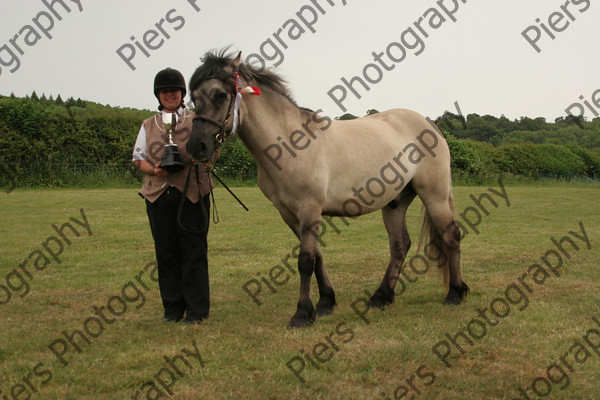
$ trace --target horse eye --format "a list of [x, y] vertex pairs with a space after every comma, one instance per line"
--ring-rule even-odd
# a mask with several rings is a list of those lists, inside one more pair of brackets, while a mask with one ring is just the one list
[[221, 104], [226, 100], [227, 96], [228, 95], [224, 92], [219, 92], [214, 95], [214, 100], [215, 104]]

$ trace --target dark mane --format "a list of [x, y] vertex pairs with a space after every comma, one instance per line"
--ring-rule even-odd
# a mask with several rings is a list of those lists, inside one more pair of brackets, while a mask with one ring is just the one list
[[221, 80], [226, 80], [227, 78], [231, 78], [231, 73], [225, 70], [226, 67], [230, 65], [231, 61], [233, 61], [231, 54], [227, 55], [225, 53], [228, 49], [223, 49], [218, 53], [216, 51], [207, 52], [201, 60], [204, 63], [198, 67], [190, 79], [189, 86], [190, 91], [193, 91], [204, 81], [215, 78]]
[[[202, 82], [211, 79], [218, 79], [222, 81], [227, 81], [233, 85], [233, 79], [231, 69], [233, 62], [235, 58], [233, 53], [227, 53], [229, 47], [219, 50], [214, 50], [207, 52], [200, 60], [204, 63], [197, 68], [190, 80], [189, 85], [190, 92], [194, 91]], [[298, 107], [284, 79], [269, 69], [259, 69], [241, 62], [237, 70], [245, 82], [254, 81], [260, 86], [265, 86], [287, 98], [293, 104]]]

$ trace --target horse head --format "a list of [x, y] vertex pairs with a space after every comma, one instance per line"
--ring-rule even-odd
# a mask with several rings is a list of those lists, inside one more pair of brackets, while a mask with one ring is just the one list
[[191, 95], [195, 108], [195, 113], [192, 130], [186, 147], [188, 152], [194, 160], [210, 163], [213, 159], [214, 153], [226, 138], [236, 130], [237, 121], [237, 110], [234, 103], [239, 90], [236, 85], [236, 77], [241, 57], [241, 51], [235, 59], [218, 56], [209, 53], [204, 60], [204, 64], [197, 68], [190, 80], [189, 84]]

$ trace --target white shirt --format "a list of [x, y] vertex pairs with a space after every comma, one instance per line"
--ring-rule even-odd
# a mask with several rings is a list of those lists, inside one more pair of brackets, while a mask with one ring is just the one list
[[[133, 152], [132, 157], [132, 161], [148, 160], [146, 152], [146, 133], [143, 123], [140, 129], [135, 143]], [[180, 107], [177, 111], [178, 116], [182, 116], [185, 110], [184, 107]], [[166, 113], [164, 110], [161, 113], [161, 115]]]

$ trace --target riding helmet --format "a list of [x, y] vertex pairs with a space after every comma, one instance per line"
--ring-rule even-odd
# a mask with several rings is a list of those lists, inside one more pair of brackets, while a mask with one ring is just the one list
[[169, 88], [176, 88], [181, 90], [182, 94], [182, 99], [187, 94], [186, 89], [185, 80], [182, 74], [177, 70], [171, 68], [167, 68], [158, 72], [155, 77], [154, 82], [154, 94], [158, 99], [158, 94], [159, 90]]

